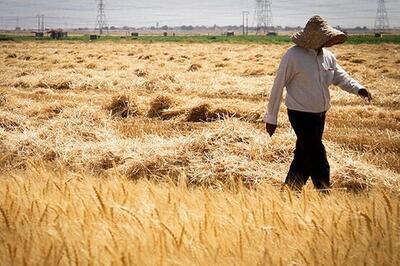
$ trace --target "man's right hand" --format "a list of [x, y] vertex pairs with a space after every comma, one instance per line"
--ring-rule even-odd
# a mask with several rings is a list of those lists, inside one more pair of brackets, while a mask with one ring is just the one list
[[275, 132], [275, 131], [277, 127], [277, 125], [273, 125], [273, 124], [266, 123], [266, 130], [267, 132], [270, 136], [271, 138]]
[[360, 89], [358, 93], [359, 96], [367, 100], [369, 101], [367, 102], [371, 102], [372, 100], [372, 96], [369, 92], [368, 90], [364, 89]]

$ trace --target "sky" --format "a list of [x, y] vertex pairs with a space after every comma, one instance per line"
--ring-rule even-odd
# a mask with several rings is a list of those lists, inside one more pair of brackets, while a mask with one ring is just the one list
[[[242, 25], [241, 15], [242, 11], [250, 11], [250, 17], [249, 22], [250, 26], [255, 25], [254, 18], [255, 0], [127, 0], [105, 0], [107, 21], [109, 26], [131, 26], [136, 27], [155, 26], [158, 21], [160, 26], [167, 25], [171, 26], [188, 25]], [[36, 27], [36, 14], [44, 14], [46, 27], [53, 28], [61, 27], [66, 28], [87, 27], [92, 28], [96, 26], [97, 0], [0, 0], [0, 28], [6, 28], [11, 29], [16, 27], [31, 28]], [[345, 27], [366, 26], [373, 29], [377, 6], [377, 0], [272, 0], [273, 25], [290, 26], [303, 26], [310, 17], [317, 14], [326, 18], [331, 25]], [[400, 0], [385, 0], [391, 27], [400, 27]]]

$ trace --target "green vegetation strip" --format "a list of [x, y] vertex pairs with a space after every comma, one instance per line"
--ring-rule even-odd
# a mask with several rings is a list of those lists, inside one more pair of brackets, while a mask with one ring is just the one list
[[[141, 36], [137, 37], [123, 36], [105, 36], [93, 41], [129, 41], [146, 43], [159, 42], [197, 43], [221, 43], [244, 44], [252, 43], [257, 44], [283, 44], [290, 43], [291, 41], [289, 36], [246, 36], [237, 35], [239, 36]], [[384, 35], [379, 38], [372, 35], [351, 35], [346, 43], [351, 44], [378, 44], [387, 43], [400, 44], [400, 35]], [[34, 36], [0, 35], [0, 41], [13, 41], [17, 42], [28, 41], [54, 41], [48, 37], [40, 38], [35, 38]], [[82, 36], [72, 36], [65, 39], [67, 41], [90, 41], [88, 35]]]

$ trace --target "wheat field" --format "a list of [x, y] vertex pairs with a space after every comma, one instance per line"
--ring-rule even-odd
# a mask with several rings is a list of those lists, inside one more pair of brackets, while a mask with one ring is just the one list
[[2, 265], [332, 265], [400, 265], [400, 46], [391, 44], [377, 45], [344, 45], [332, 48], [342, 66], [370, 90], [375, 98], [371, 104], [332, 86], [332, 108], [328, 113], [324, 138], [331, 166], [333, 188], [330, 195], [319, 195], [309, 183], [302, 193], [294, 193], [281, 186], [292, 157], [295, 136], [289, 125], [283, 103], [279, 115], [280, 126], [272, 139], [267, 136], [262, 121], [273, 79], [281, 57], [290, 45], [226, 44], [136, 43], [121, 41], [96, 43], [74, 42], [0, 42], [0, 204], [0, 261]]

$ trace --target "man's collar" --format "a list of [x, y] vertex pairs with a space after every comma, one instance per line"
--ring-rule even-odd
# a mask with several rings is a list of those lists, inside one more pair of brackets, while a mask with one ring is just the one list
[[311, 54], [315, 56], [318, 55], [323, 55], [324, 51], [324, 50], [323, 48], [320, 54], [318, 54], [318, 51], [314, 49], [307, 49], [307, 51]]

